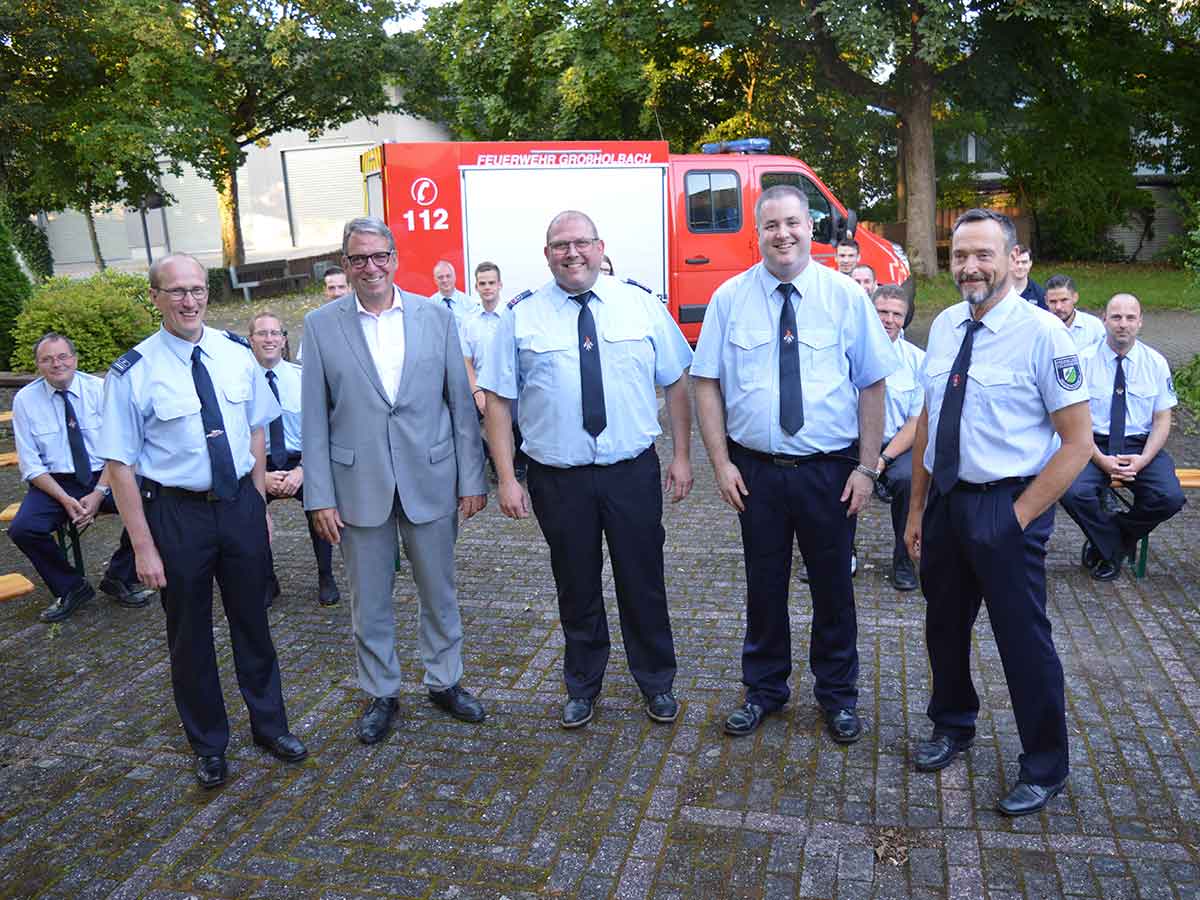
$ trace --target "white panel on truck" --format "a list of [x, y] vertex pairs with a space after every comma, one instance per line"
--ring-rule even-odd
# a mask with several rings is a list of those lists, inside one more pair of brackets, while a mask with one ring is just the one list
[[631, 278], [650, 288], [661, 300], [667, 297], [667, 206], [666, 165], [632, 167], [523, 168], [461, 167], [465, 266], [463, 277], [469, 292], [474, 284], [473, 268], [484, 260], [495, 262], [501, 269], [504, 301], [527, 289], [536, 289], [551, 278], [543, 252], [547, 226], [554, 215], [569, 208], [585, 212], [594, 220], [618, 278]]

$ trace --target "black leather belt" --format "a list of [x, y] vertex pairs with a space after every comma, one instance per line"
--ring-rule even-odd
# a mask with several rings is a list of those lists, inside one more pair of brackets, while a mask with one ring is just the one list
[[857, 453], [853, 445], [844, 450], [831, 453], [821, 452], [803, 455], [772, 454], [750, 449], [731, 440], [726, 441], [731, 450], [779, 467], [796, 467], [811, 462], [834, 459], [841, 461], [847, 461], [852, 464], [857, 462]]
[[[143, 478], [140, 487], [140, 492], [143, 500], [153, 500], [159, 497], [168, 496], [203, 502], [220, 502], [220, 498], [211, 489], [207, 491], [193, 491], [176, 487], [163, 485], [149, 478]], [[252, 477], [248, 474], [239, 479], [239, 488], [241, 483]]]
[[974, 483], [959, 480], [954, 486], [954, 490], [960, 490], [975, 493], [982, 493], [998, 489], [1016, 486], [1022, 486], [1028, 484], [1034, 480], [1034, 476], [1026, 476], [1022, 477], [1011, 477], [984, 483]]

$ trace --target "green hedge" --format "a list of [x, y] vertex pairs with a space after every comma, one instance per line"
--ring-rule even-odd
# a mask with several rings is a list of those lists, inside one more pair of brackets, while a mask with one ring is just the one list
[[53, 259], [47, 235], [26, 216], [12, 208], [11, 201], [7, 201], [0, 197], [0, 218], [4, 219], [11, 232], [13, 242], [36, 278], [41, 280], [53, 276]]
[[1195, 415], [1200, 417], [1200, 355], [1194, 356], [1189, 364], [1173, 372], [1173, 381], [1180, 401]]
[[31, 287], [30, 282], [18, 264], [17, 259], [12, 247], [12, 236], [4, 214], [0, 214], [0, 369], [8, 369], [14, 348], [13, 325], [30, 295]]
[[160, 317], [148, 298], [148, 283], [145, 276], [109, 271], [81, 280], [74, 280], [64, 277], [51, 278], [37, 287], [18, 318], [12, 336], [16, 343], [11, 364], [16, 371], [35, 371], [32, 348], [35, 341], [50, 330], [69, 336], [76, 344], [79, 369], [91, 372], [103, 371], [118, 357], [157, 329]]

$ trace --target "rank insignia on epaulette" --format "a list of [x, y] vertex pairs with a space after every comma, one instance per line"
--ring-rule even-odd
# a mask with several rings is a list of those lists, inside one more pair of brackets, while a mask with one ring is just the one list
[[250, 341], [245, 337], [232, 331], [226, 330], [224, 333], [226, 337], [233, 341], [242, 345], [249, 349], [251, 346]]
[[143, 356], [137, 351], [132, 348], [112, 363], [110, 367], [113, 371], [119, 375], [123, 375], [137, 363]]
[[652, 294], [653, 292], [651, 288], [631, 278], [623, 279], [625, 283], [634, 286], [648, 293]]
[[526, 290], [513, 297], [507, 304], [507, 308], [511, 309], [523, 300], [531, 296], [534, 292], [531, 290]]

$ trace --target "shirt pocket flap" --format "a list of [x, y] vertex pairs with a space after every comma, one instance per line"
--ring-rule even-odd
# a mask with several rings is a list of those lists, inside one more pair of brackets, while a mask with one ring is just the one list
[[640, 341], [645, 339], [649, 336], [647, 330], [639, 325], [626, 324], [615, 328], [607, 329], [601, 337], [607, 342], [617, 342]]
[[903, 393], [910, 391], [916, 388], [916, 381], [913, 372], [905, 366], [903, 366], [887, 377], [886, 382], [887, 389]]
[[454, 444], [452, 439], [448, 439], [432, 446], [429, 451], [430, 464], [435, 464], [450, 456], [454, 450]]
[[773, 333], [769, 329], [735, 328], [730, 330], [729, 341], [736, 346], [743, 349], [753, 349], [768, 343], [771, 339]]
[[46, 420], [37, 420], [35, 419], [30, 422], [30, 429], [33, 434], [40, 436], [55, 434], [63, 427], [65, 420], [61, 421], [57, 421], [52, 419]]
[[201, 404], [198, 396], [161, 396], [155, 398], [152, 402], [155, 417], [162, 421], [170, 421], [201, 412]]
[[348, 466], [353, 465], [355, 458], [355, 451], [351, 448], [347, 448], [331, 443], [330, 442], [329, 449], [331, 460], [340, 464]]
[[953, 366], [953, 358], [947, 357], [934, 359], [926, 359], [924, 365], [925, 376], [931, 380], [936, 380], [940, 377], [948, 374]]
[[529, 335], [521, 341], [519, 345], [521, 349], [527, 349], [535, 353], [555, 352], [569, 350], [573, 345], [572, 339], [547, 333], [535, 333]]
[[248, 382], [225, 385], [222, 390], [227, 400], [233, 403], [244, 403], [250, 398], [250, 386]]
[[999, 367], [987, 365], [972, 365], [969, 370], [969, 376], [985, 387], [992, 387], [1001, 386], [1013, 383], [1015, 374], [1010, 370]]
[[1159, 392], [1156, 385], [1152, 383], [1127, 383], [1126, 387], [1129, 394], [1142, 399], [1151, 400], [1157, 397]]
[[799, 341], [813, 349], [818, 350], [827, 348], [833, 346], [837, 343], [837, 335], [835, 331], [831, 329], [806, 329], [798, 335]]

